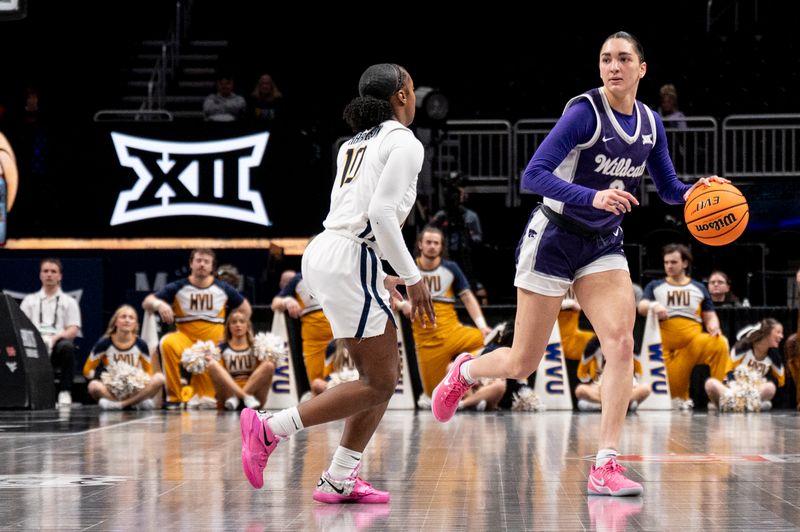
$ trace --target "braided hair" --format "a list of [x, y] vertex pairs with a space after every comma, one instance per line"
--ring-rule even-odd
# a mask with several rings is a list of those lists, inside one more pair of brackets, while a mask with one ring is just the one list
[[364, 131], [392, 118], [395, 114], [389, 101], [392, 95], [402, 88], [408, 78], [408, 73], [403, 67], [392, 63], [382, 63], [373, 65], [366, 69], [359, 80], [359, 96], [353, 99], [344, 109], [343, 117], [354, 132]]

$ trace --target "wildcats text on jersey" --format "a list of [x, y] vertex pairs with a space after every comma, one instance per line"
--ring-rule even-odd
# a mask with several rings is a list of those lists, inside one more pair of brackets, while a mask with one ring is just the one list
[[269, 139], [269, 132], [229, 139], [203, 142], [178, 142], [136, 137], [112, 131], [111, 135], [120, 165], [133, 169], [138, 179], [132, 188], [119, 194], [110, 222], [112, 226], [154, 218], [189, 215], [221, 218], [267, 226], [271, 225], [261, 194], [251, 187], [249, 169], [260, 165]]
[[623, 177], [639, 177], [643, 175], [646, 167], [646, 162], [638, 166], [631, 167], [632, 162], [630, 158], [624, 158], [616, 157], [612, 159], [603, 154], [599, 154], [595, 158], [595, 162], [599, 164], [594, 171], [605, 175]]

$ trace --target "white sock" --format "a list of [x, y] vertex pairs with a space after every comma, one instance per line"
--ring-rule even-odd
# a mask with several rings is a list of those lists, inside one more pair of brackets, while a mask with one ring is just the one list
[[462, 377], [466, 383], [471, 385], [475, 383], [474, 379], [470, 376], [469, 367], [474, 360], [470, 360], [460, 365], [460, 373]]
[[609, 460], [617, 458], [618, 452], [614, 449], [600, 449], [596, 455], [596, 462], [595, 466], [600, 467], [606, 464]]
[[286, 438], [298, 432], [304, 428], [302, 421], [301, 421], [297, 407], [291, 407], [275, 414], [266, 421], [272, 433], [282, 438]]
[[328, 474], [332, 477], [338, 479], [349, 477], [361, 461], [362, 453], [348, 449], [340, 445], [335, 452], [333, 456], [331, 465], [328, 469]]

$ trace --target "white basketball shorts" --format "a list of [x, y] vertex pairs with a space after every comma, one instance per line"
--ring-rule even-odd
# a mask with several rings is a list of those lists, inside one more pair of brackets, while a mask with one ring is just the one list
[[302, 275], [312, 294], [319, 302], [330, 323], [335, 338], [369, 338], [384, 334], [387, 318], [396, 326], [390, 307], [390, 295], [383, 282], [386, 275], [374, 250], [365, 243], [341, 234], [326, 230], [311, 241], [305, 251], [302, 260]]

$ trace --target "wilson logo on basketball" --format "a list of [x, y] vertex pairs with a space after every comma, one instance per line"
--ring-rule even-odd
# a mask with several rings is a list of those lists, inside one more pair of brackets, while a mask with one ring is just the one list
[[725, 216], [719, 219], [701, 224], [695, 224], [695, 231], [700, 232], [711, 230], [717, 231], [722, 228], [731, 225], [735, 223], [737, 219], [733, 213], [730, 213]]
[[260, 165], [269, 137], [269, 132], [223, 140], [202, 142], [175, 142], [136, 137], [112, 131], [111, 135], [120, 164], [133, 170], [138, 179], [133, 188], [120, 192], [110, 222], [111, 226], [169, 216], [198, 216], [222, 218], [267, 226], [271, 225], [261, 194], [251, 188], [250, 169]]

